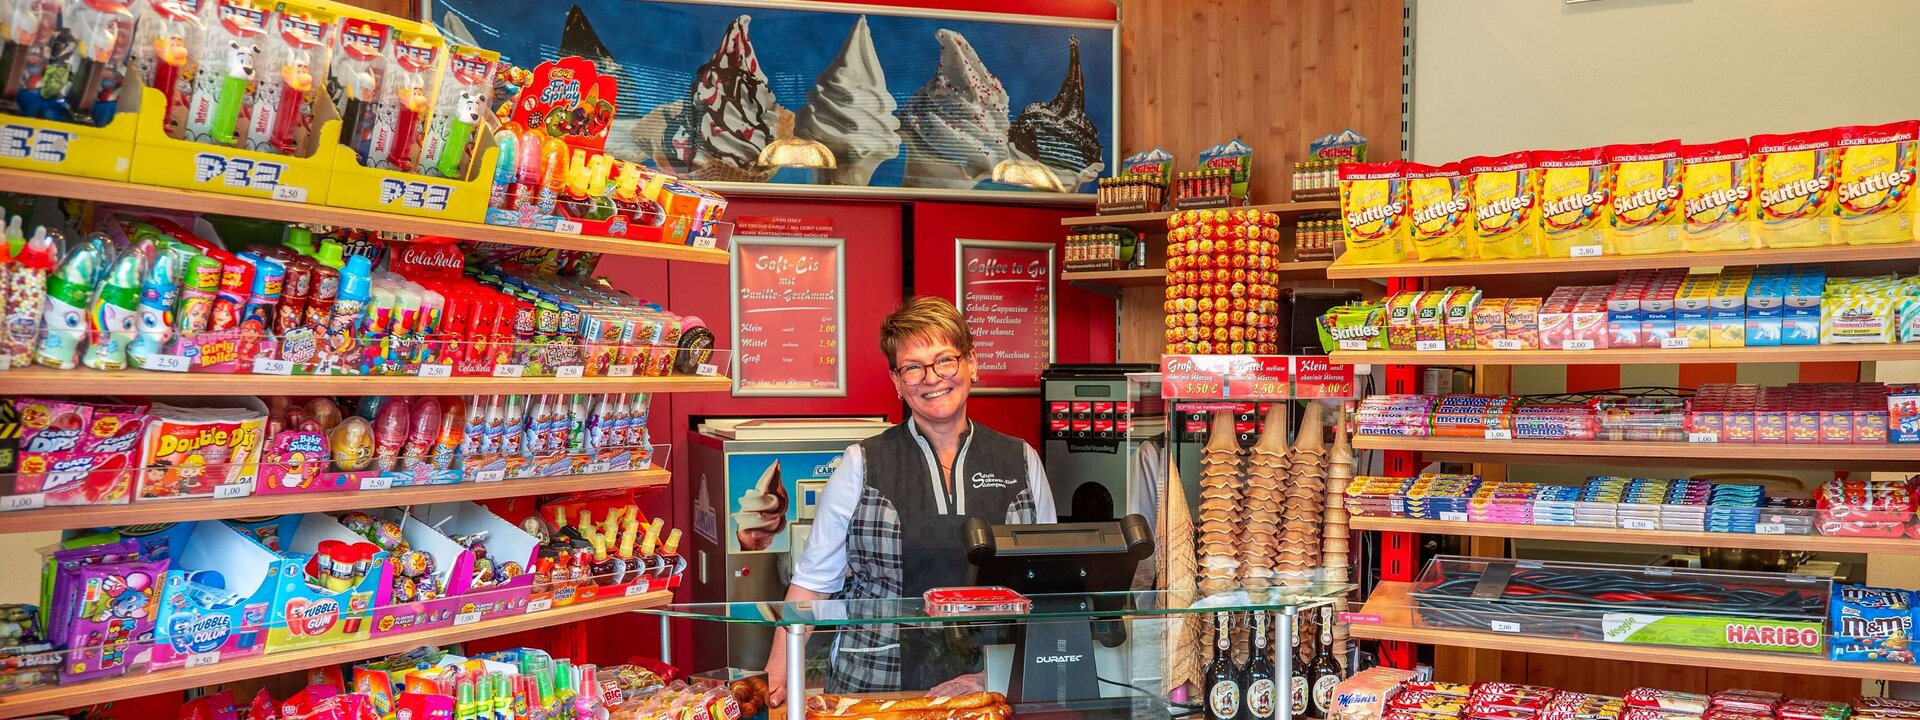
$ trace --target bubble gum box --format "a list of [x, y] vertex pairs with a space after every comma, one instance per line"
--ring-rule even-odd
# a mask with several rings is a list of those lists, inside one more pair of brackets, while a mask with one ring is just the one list
[[1759, 248], [1758, 235], [1752, 231], [1754, 198], [1748, 140], [1740, 138], [1721, 142], [1682, 146], [1682, 244], [1685, 250], [1693, 252]]
[[1852, 245], [1904, 242], [1914, 239], [1913, 215], [1914, 209], [1916, 135], [1920, 135], [1920, 121], [1910, 120], [1876, 126], [1835, 128], [1834, 133], [1838, 160], [1836, 169], [1837, 195], [1835, 210], [1835, 235], [1839, 242]]
[[1476, 305], [1472, 314], [1473, 331], [1476, 349], [1495, 349], [1507, 339], [1505, 322], [1509, 299], [1505, 298], [1484, 298]]
[[1377, 264], [1399, 262], [1407, 258], [1406, 245], [1408, 237], [1407, 194], [1403, 162], [1394, 161], [1379, 163], [1346, 163], [1339, 166], [1341, 211], [1344, 221], [1347, 246], [1344, 257], [1350, 262], [1360, 264]]
[[1606, 216], [1608, 249], [1609, 253], [1626, 255], [1675, 252], [1681, 249], [1680, 231], [1681, 189], [1681, 143], [1677, 139], [1653, 143], [1606, 146], [1605, 153], [1612, 182]]
[[1920, 443], [1920, 384], [1887, 385], [1888, 431], [1888, 442], [1897, 443]]
[[1833, 133], [1830, 129], [1783, 135], [1755, 135], [1749, 141], [1755, 176], [1754, 183], [1757, 196], [1756, 216], [1760, 243], [1766, 247], [1810, 247], [1832, 244], [1832, 216], [1835, 205]]
[[1472, 176], [1472, 205], [1474, 216], [1472, 251], [1474, 256], [1482, 259], [1539, 257], [1543, 254], [1537, 217], [1539, 178], [1530, 153], [1522, 151], [1501, 156], [1469, 158], [1463, 162]]
[[1414, 256], [1420, 261], [1471, 257], [1467, 221], [1471, 214], [1469, 177], [1459, 162], [1435, 166], [1407, 162], [1405, 166], [1405, 183], [1407, 189], [1410, 243]]
[[1609, 180], [1603, 147], [1566, 151], [1535, 151], [1533, 156], [1541, 178], [1539, 222], [1546, 254], [1550, 257], [1568, 257], [1594, 255], [1604, 252], [1606, 230], [1602, 214], [1608, 203]]

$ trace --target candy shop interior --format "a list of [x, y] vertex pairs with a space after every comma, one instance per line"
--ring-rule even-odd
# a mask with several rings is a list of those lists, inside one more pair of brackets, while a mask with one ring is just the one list
[[573, 0], [0, 0], [0, 616], [0, 718], [239, 720], [997, 720], [1020, 717], [1395, 720], [1913, 720], [1920, 717], [1920, 226], [1920, 97], [1898, 91], [1898, 69], [1920, 65], [1920, 10], [1871, 1], [1641, 0]]

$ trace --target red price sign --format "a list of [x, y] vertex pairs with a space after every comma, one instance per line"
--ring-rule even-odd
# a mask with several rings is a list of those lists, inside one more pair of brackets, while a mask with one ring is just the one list
[[1037, 390], [1039, 374], [1053, 358], [1054, 248], [1053, 244], [957, 239], [957, 293], [960, 309], [972, 334], [980, 379], [976, 388], [1026, 390]]
[[1341, 399], [1354, 398], [1356, 394], [1355, 372], [1352, 365], [1331, 363], [1326, 357], [1308, 356], [1293, 357], [1294, 396], [1301, 398], [1324, 398]]
[[734, 389], [735, 396], [844, 396], [844, 239], [750, 237], [736, 236], [732, 262], [733, 317], [736, 334]]
[[1261, 356], [1172, 355], [1163, 357], [1162, 367], [1163, 398], [1172, 399], [1278, 400], [1291, 397], [1289, 377], [1291, 366], [1288, 356]]

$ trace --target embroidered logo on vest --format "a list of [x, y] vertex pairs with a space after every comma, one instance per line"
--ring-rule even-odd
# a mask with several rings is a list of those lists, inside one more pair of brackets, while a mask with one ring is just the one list
[[990, 472], [976, 472], [970, 477], [971, 485], [974, 489], [989, 488], [1001, 488], [1013, 486], [1015, 481], [1001, 478]]

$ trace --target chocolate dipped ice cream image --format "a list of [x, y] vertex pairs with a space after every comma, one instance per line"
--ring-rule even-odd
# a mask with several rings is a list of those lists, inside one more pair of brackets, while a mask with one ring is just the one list
[[1053, 100], [1028, 104], [1011, 123], [1009, 141], [1012, 151], [1019, 156], [1041, 162], [1054, 172], [1064, 188], [1071, 192], [1099, 176], [1104, 168], [1104, 156], [1097, 129], [1085, 113], [1085, 95], [1078, 42], [1077, 37], [1069, 39], [1069, 61], [1067, 73]]

